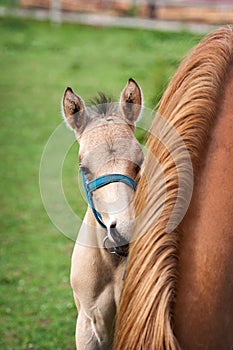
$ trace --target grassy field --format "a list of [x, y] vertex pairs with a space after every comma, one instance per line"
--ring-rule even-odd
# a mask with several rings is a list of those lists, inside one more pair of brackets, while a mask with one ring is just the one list
[[[142, 86], [145, 98], [145, 106], [154, 107], [184, 54], [201, 38], [187, 33], [178, 34], [133, 30], [88, 27], [71, 25], [53, 26], [48, 23], [37, 23], [28, 21], [1, 19], [0, 26], [0, 58], [1, 66], [0, 89], [0, 105], [1, 127], [0, 139], [1, 173], [0, 190], [1, 194], [0, 279], [0, 349], [5, 350], [34, 349], [43, 350], [66, 350], [75, 348], [74, 337], [76, 314], [69, 282], [70, 257], [72, 252], [73, 242], [62, 235], [51, 223], [42, 205], [38, 181], [38, 174], [41, 155], [47, 140], [57, 125], [61, 122], [60, 109], [60, 100], [66, 86], [72, 86], [86, 101], [101, 89], [117, 98], [129, 77], [134, 77]], [[75, 211], [84, 214], [84, 204], [78, 206], [76, 177], [77, 167], [77, 146], [72, 146], [66, 162], [63, 176], [66, 194]]]

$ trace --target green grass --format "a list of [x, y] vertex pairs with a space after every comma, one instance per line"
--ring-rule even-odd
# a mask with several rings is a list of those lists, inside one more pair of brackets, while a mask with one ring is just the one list
[[[48, 138], [61, 120], [60, 111], [60, 100], [66, 86], [72, 86], [86, 101], [101, 89], [117, 98], [129, 77], [134, 77], [141, 85], [144, 92], [146, 107], [154, 107], [178, 64], [188, 49], [198, 42], [200, 38], [184, 32], [176, 34], [138, 30], [99, 28], [72, 25], [52, 26], [48, 23], [37, 23], [29, 21], [1, 19], [0, 26], [0, 58], [1, 66], [0, 89], [0, 105], [1, 127], [0, 142], [1, 172], [0, 191], [1, 195], [0, 278], [0, 350], [37, 349], [66, 350], [75, 348], [74, 341], [75, 322], [76, 314], [69, 282], [70, 259], [73, 243], [56, 230], [50, 221], [42, 205], [38, 182], [38, 174], [41, 155]], [[63, 177], [65, 192], [72, 206], [77, 213], [84, 214], [85, 204], [79, 200], [76, 180], [77, 164], [77, 145], [71, 148], [65, 163]]]
[[20, 0], [0, 0], [0, 6], [12, 7], [16, 7], [20, 5], [19, 4]]

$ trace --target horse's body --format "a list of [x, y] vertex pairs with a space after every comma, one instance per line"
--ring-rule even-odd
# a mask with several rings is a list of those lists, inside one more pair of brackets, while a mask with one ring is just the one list
[[[187, 213], [176, 229], [166, 233], [167, 223], [173, 214], [175, 203], [183, 199], [178, 197], [179, 177], [176, 167], [168, 155], [164, 156], [163, 146], [153, 134], [156, 124], [155, 118], [148, 141], [148, 147], [157, 159], [164, 172], [166, 181], [163, 186], [166, 193], [159, 221], [152, 220], [161, 206], [157, 192], [152, 190], [145, 199], [146, 178], [142, 176], [136, 194], [136, 208], [139, 213], [145, 206], [147, 215], [137, 222], [134, 231], [135, 235], [142, 234], [130, 249], [129, 262], [120, 304], [115, 341], [115, 350], [173, 350], [181, 348], [183, 350], [229, 350], [233, 348], [233, 132], [233, 30], [229, 27], [219, 30], [205, 38], [191, 53], [181, 65], [171, 82], [160, 103], [159, 113], [173, 125], [184, 140], [192, 161], [194, 173], [194, 185], [192, 198]], [[144, 171], [153, 173], [155, 183], [157, 178], [158, 167], [149, 153], [145, 160]]]
[[223, 350], [229, 350], [233, 348], [233, 68], [227, 79], [225, 93], [221, 107], [209, 136], [210, 140], [208, 148], [200, 159], [200, 169], [197, 174], [195, 187], [191, 204], [186, 216], [181, 224], [180, 241], [177, 288], [177, 294], [174, 319], [175, 333], [182, 349], [194, 350], [198, 349]]
[[74, 131], [80, 146], [79, 151], [79, 161], [89, 206], [74, 248], [71, 270], [71, 282], [79, 315], [77, 320], [76, 335], [77, 350], [108, 350], [112, 348], [116, 311], [123, 283], [122, 278], [126, 264], [126, 243], [130, 241], [133, 219], [132, 200], [143, 157], [142, 149], [134, 136], [135, 123], [141, 111], [142, 96], [140, 88], [134, 80], [130, 79], [126, 87], [121, 94], [120, 106], [113, 105], [104, 95], [100, 95], [101, 99], [88, 110], [80, 97], [73, 92], [71, 88], [66, 89], [63, 99], [63, 114], [66, 122]]

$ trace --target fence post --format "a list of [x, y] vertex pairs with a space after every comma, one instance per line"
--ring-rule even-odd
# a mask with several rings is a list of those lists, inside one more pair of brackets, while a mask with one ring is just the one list
[[61, 4], [61, 0], [51, 0], [50, 13], [50, 19], [52, 23], [60, 24], [62, 21]]

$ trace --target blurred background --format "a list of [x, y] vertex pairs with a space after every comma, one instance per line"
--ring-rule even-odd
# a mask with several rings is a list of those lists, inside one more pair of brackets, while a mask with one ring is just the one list
[[[158, 102], [171, 77], [186, 54], [202, 37], [216, 26], [232, 22], [233, 1], [202, 1], [104, 0], [56, 0], [0, 0], [0, 114], [1, 122], [0, 143], [1, 168], [0, 191], [1, 195], [0, 272], [0, 349], [5, 350], [34, 349], [68, 350], [75, 349], [74, 338], [76, 315], [71, 288], [69, 284], [70, 259], [74, 243], [59, 232], [50, 221], [45, 211], [41, 200], [38, 177], [41, 156], [48, 139], [55, 129], [61, 122], [60, 102], [65, 86], [70, 86], [87, 102], [99, 91], [103, 91], [117, 100], [129, 77], [136, 79], [143, 89], [146, 107], [154, 108]], [[78, 145], [74, 143], [67, 155], [62, 172], [64, 193], [72, 208], [78, 215], [83, 216], [87, 204], [80, 199], [77, 181], [78, 167]], [[139, 129], [137, 135], [143, 143], [144, 135]]]
[[51, 8], [58, 10], [78, 12], [101, 13], [123, 16], [130, 16], [166, 20], [175, 20], [188, 21], [192, 20], [202, 22], [219, 24], [226, 23], [231, 23], [233, 20], [233, 0], [167, 0], [94, 0], [90, 1], [80, 0], [20, 0], [20, 6], [27, 8], [31, 7], [38, 8]]

